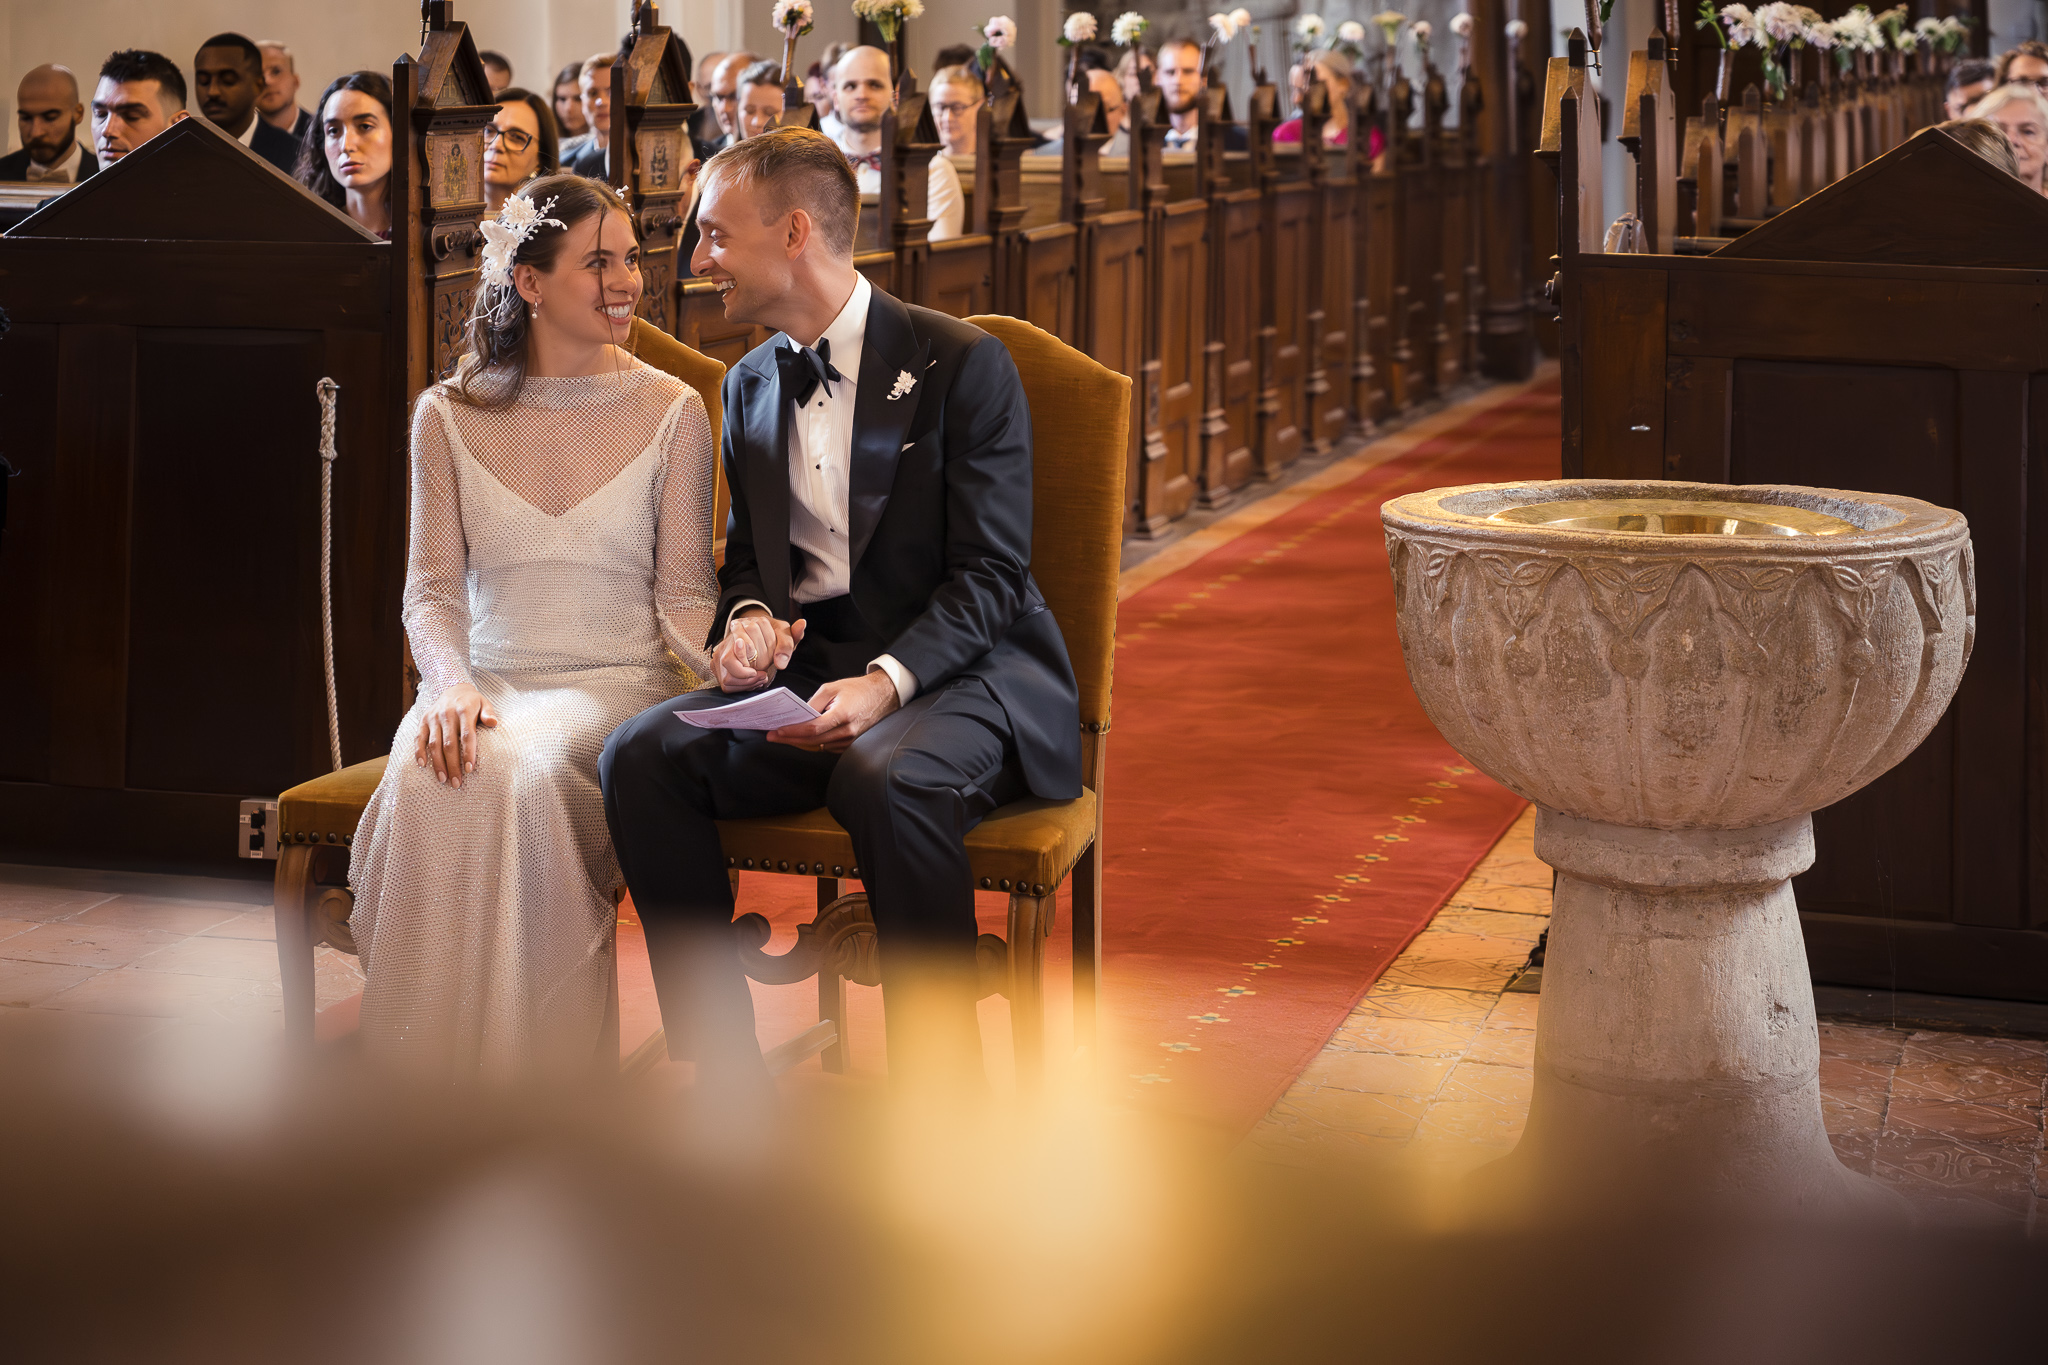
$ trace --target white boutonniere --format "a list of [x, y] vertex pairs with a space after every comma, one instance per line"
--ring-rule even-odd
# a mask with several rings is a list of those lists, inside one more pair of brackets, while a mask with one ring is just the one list
[[908, 370], [900, 371], [888, 396], [892, 401], [900, 398], [911, 391], [917, 382], [915, 378]]

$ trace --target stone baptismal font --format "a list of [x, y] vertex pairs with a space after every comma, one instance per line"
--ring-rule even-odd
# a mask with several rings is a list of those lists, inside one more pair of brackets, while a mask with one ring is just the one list
[[1795, 487], [1568, 481], [1447, 488], [1397, 498], [1383, 507], [1406, 668], [1430, 718], [1464, 757], [1537, 806], [1536, 851], [1558, 874], [1540, 998], [1532, 1107], [1520, 1145], [1480, 1179], [1506, 1202], [1559, 1213], [1659, 1200], [1820, 1212], [1861, 1203], [1871, 1187], [1837, 1162], [1822, 1122], [1814, 998], [1790, 880], [1815, 860], [1810, 813], [1853, 794], [1909, 755], [1942, 716], [1970, 656], [1976, 611], [1969, 529], [1961, 514], [1908, 498]]

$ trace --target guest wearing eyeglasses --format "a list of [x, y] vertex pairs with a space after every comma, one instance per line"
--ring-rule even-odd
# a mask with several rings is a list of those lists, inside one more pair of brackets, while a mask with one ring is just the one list
[[517, 187], [538, 175], [554, 174], [559, 168], [559, 140], [553, 117], [546, 101], [533, 92], [509, 86], [497, 95], [497, 111], [492, 124], [484, 128], [484, 174], [487, 208], [494, 216]]
[[933, 74], [930, 92], [930, 106], [947, 155], [972, 158], [976, 153], [977, 116], [987, 96], [981, 79], [966, 65], [951, 65], [940, 69]]
[[1996, 73], [1996, 87], [2011, 83], [2021, 83], [2048, 88], [2048, 44], [2027, 39], [2000, 56]]

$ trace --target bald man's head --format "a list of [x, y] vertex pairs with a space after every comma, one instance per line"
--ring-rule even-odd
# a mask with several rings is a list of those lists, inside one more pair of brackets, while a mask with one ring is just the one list
[[835, 66], [833, 72], [833, 90], [836, 114], [849, 130], [861, 134], [872, 134], [879, 129], [882, 116], [893, 105], [893, 91], [890, 80], [889, 55], [878, 48], [862, 46], [849, 49]]
[[75, 74], [62, 65], [46, 64], [27, 72], [17, 88], [17, 114], [20, 139], [32, 161], [41, 166], [50, 166], [68, 155], [76, 139], [77, 129], [85, 115]]

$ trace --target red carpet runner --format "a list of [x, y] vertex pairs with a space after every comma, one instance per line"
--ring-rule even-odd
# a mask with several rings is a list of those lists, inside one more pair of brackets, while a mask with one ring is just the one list
[[[1100, 1073], [1110, 1098], [1161, 1109], [1234, 1133], [1248, 1130], [1311, 1060], [1382, 971], [1443, 904], [1519, 812], [1520, 800], [1466, 767], [1427, 721], [1408, 684], [1398, 645], [1379, 506], [1385, 498], [1434, 486], [1556, 476], [1559, 398], [1550, 385], [1479, 411], [1395, 458], [1313, 495], [1122, 602], [1108, 776], [1104, 892], [1106, 964]], [[814, 911], [813, 884], [800, 878], [743, 875], [740, 907], [770, 916], [779, 952]], [[641, 936], [628, 911], [620, 930], [623, 1046], [630, 1050], [659, 1024]], [[815, 986], [754, 987], [764, 1046], [792, 1037], [816, 1021]], [[1071, 1048], [1067, 899], [1048, 950], [1049, 1042], [1055, 1059]], [[879, 990], [849, 988], [852, 1075], [879, 1075], [884, 1047]], [[1010, 1072], [1007, 1003], [994, 997], [981, 1005], [990, 1075], [1001, 1086]], [[982, 929], [1003, 932], [1003, 897], [981, 896]]]

